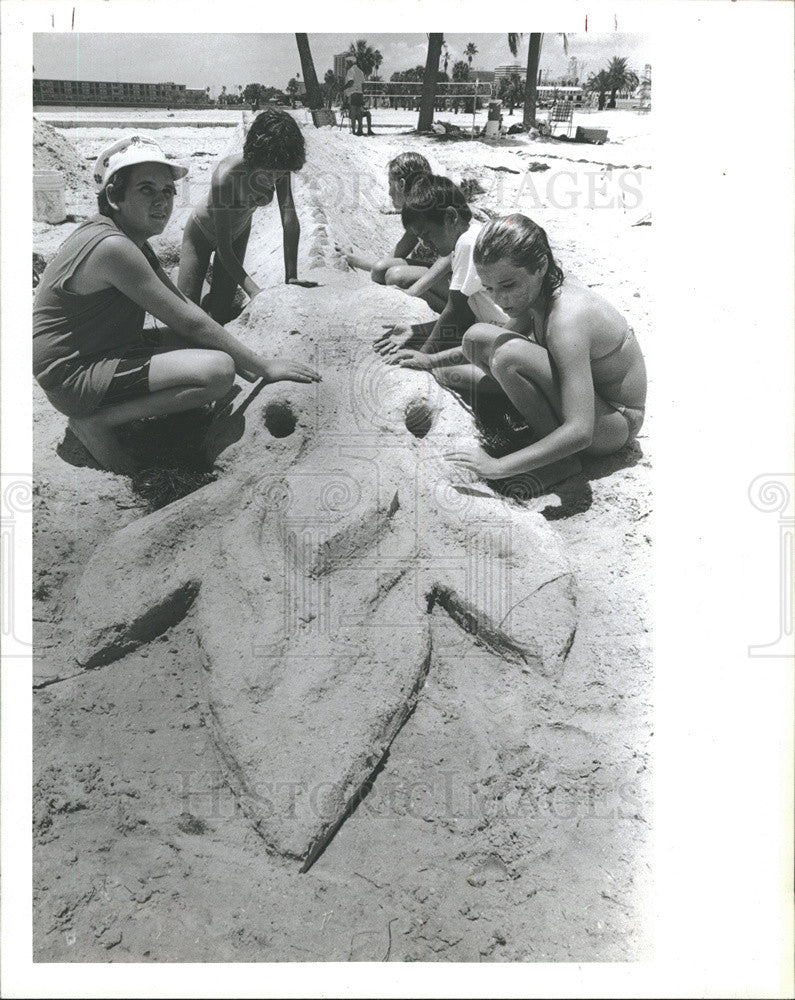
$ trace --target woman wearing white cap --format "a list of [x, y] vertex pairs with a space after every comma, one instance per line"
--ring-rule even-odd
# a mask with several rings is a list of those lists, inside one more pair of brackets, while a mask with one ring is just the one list
[[[219, 399], [230, 391], [236, 372], [249, 380], [263, 377], [270, 382], [285, 380], [308, 382], [320, 379], [310, 367], [297, 362], [267, 360], [250, 350], [181, 293], [164, 272], [147, 240], [163, 231], [172, 213], [176, 181], [187, 173], [186, 168], [170, 163], [157, 143], [143, 136], [128, 136], [101, 152], [94, 170], [100, 214], [81, 224], [66, 240], [42, 274], [33, 308], [33, 361], [35, 377], [55, 407], [68, 416], [71, 429], [100, 464], [113, 472], [134, 472], [134, 464], [118, 443], [114, 428], [133, 420], [191, 409]], [[147, 312], [168, 326], [168, 332], [158, 341], [147, 340], [142, 327]]]

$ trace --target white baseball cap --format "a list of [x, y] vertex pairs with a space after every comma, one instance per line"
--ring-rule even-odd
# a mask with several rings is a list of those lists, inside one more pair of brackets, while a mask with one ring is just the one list
[[182, 178], [188, 173], [188, 169], [170, 162], [161, 148], [153, 139], [140, 135], [132, 135], [116, 141], [102, 151], [96, 161], [93, 174], [94, 179], [99, 191], [103, 190], [115, 173], [121, 168], [141, 163], [160, 163], [169, 167], [175, 180]]

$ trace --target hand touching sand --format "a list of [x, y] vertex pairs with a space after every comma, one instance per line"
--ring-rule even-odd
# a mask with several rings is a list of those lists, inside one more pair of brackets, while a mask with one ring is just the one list
[[506, 477], [511, 474], [504, 470], [499, 460], [490, 456], [482, 449], [477, 447], [456, 450], [444, 454], [444, 458], [453, 463], [460, 469], [465, 469], [484, 479], [497, 479]]
[[294, 285], [305, 288], [313, 288], [320, 287], [319, 282], [305, 279], [300, 279], [296, 277], [292, 278], [286, 279], [286, 284]]
[[385, 358], [404, 347], [404, 345], [410, 341], [414, 332], [411, 327], [406, 328], [404, 327], [394, 326], [389, 328], [386, 333], [380, 335], [374, 342], [374, 349]]
[[430, 355], [414, 350], [403, 349], [394, 351], [386, 357], [387, 363], [393, 366], [423, 371], [431, 371], [433, 366]]

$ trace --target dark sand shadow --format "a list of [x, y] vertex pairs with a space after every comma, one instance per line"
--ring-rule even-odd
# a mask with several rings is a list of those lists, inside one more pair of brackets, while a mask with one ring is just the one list
[[[131, 491], [142, 500], [147, 511], [151, 512], [187, 495], [215, 480], [217, 476], [203, 449], [203, 443], [211, 418], [210, 408], [203, 408], [168, 416], [135, 421], [119, 429], [119, 438], [123, 447], [135, 457], [141, 469], [130, 480]], [[73, 467], [105, 471], [67, 426], [63, 440], [55, 447], [58, 456]]]
[[[592, 481], [607, 477], [621, 469], [635, 466], [643, 457], [643, 452], [637, 439], [610, 456], [597, 457], [582, 457], [582, 472], [546, 488], [532, 473], [489, 482], [490, 487], [497, 493], [521, 504], [546, 496], [557, 496], [561, 504], [545, 506], [540, 512], [548, 521], [560, 520], [586, 512], [593, 504]], [[508, 401], [489, 396], [480, 400], [472, 411], [484, 451], [497, 459], [534, 443], [535, 436], [518, 411]]]

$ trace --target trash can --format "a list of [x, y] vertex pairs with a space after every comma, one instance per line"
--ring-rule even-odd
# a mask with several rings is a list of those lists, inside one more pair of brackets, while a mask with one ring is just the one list
[[33, 170], [34, 220], [54, 224], [63, 223], [66, 219], [65, 200], [65, 186], [63, 174], [57, 170]]
[[501, 113], [502, 101], [490, 101], [488, 106], [487, 121], [499, 121], [501, 117]]

